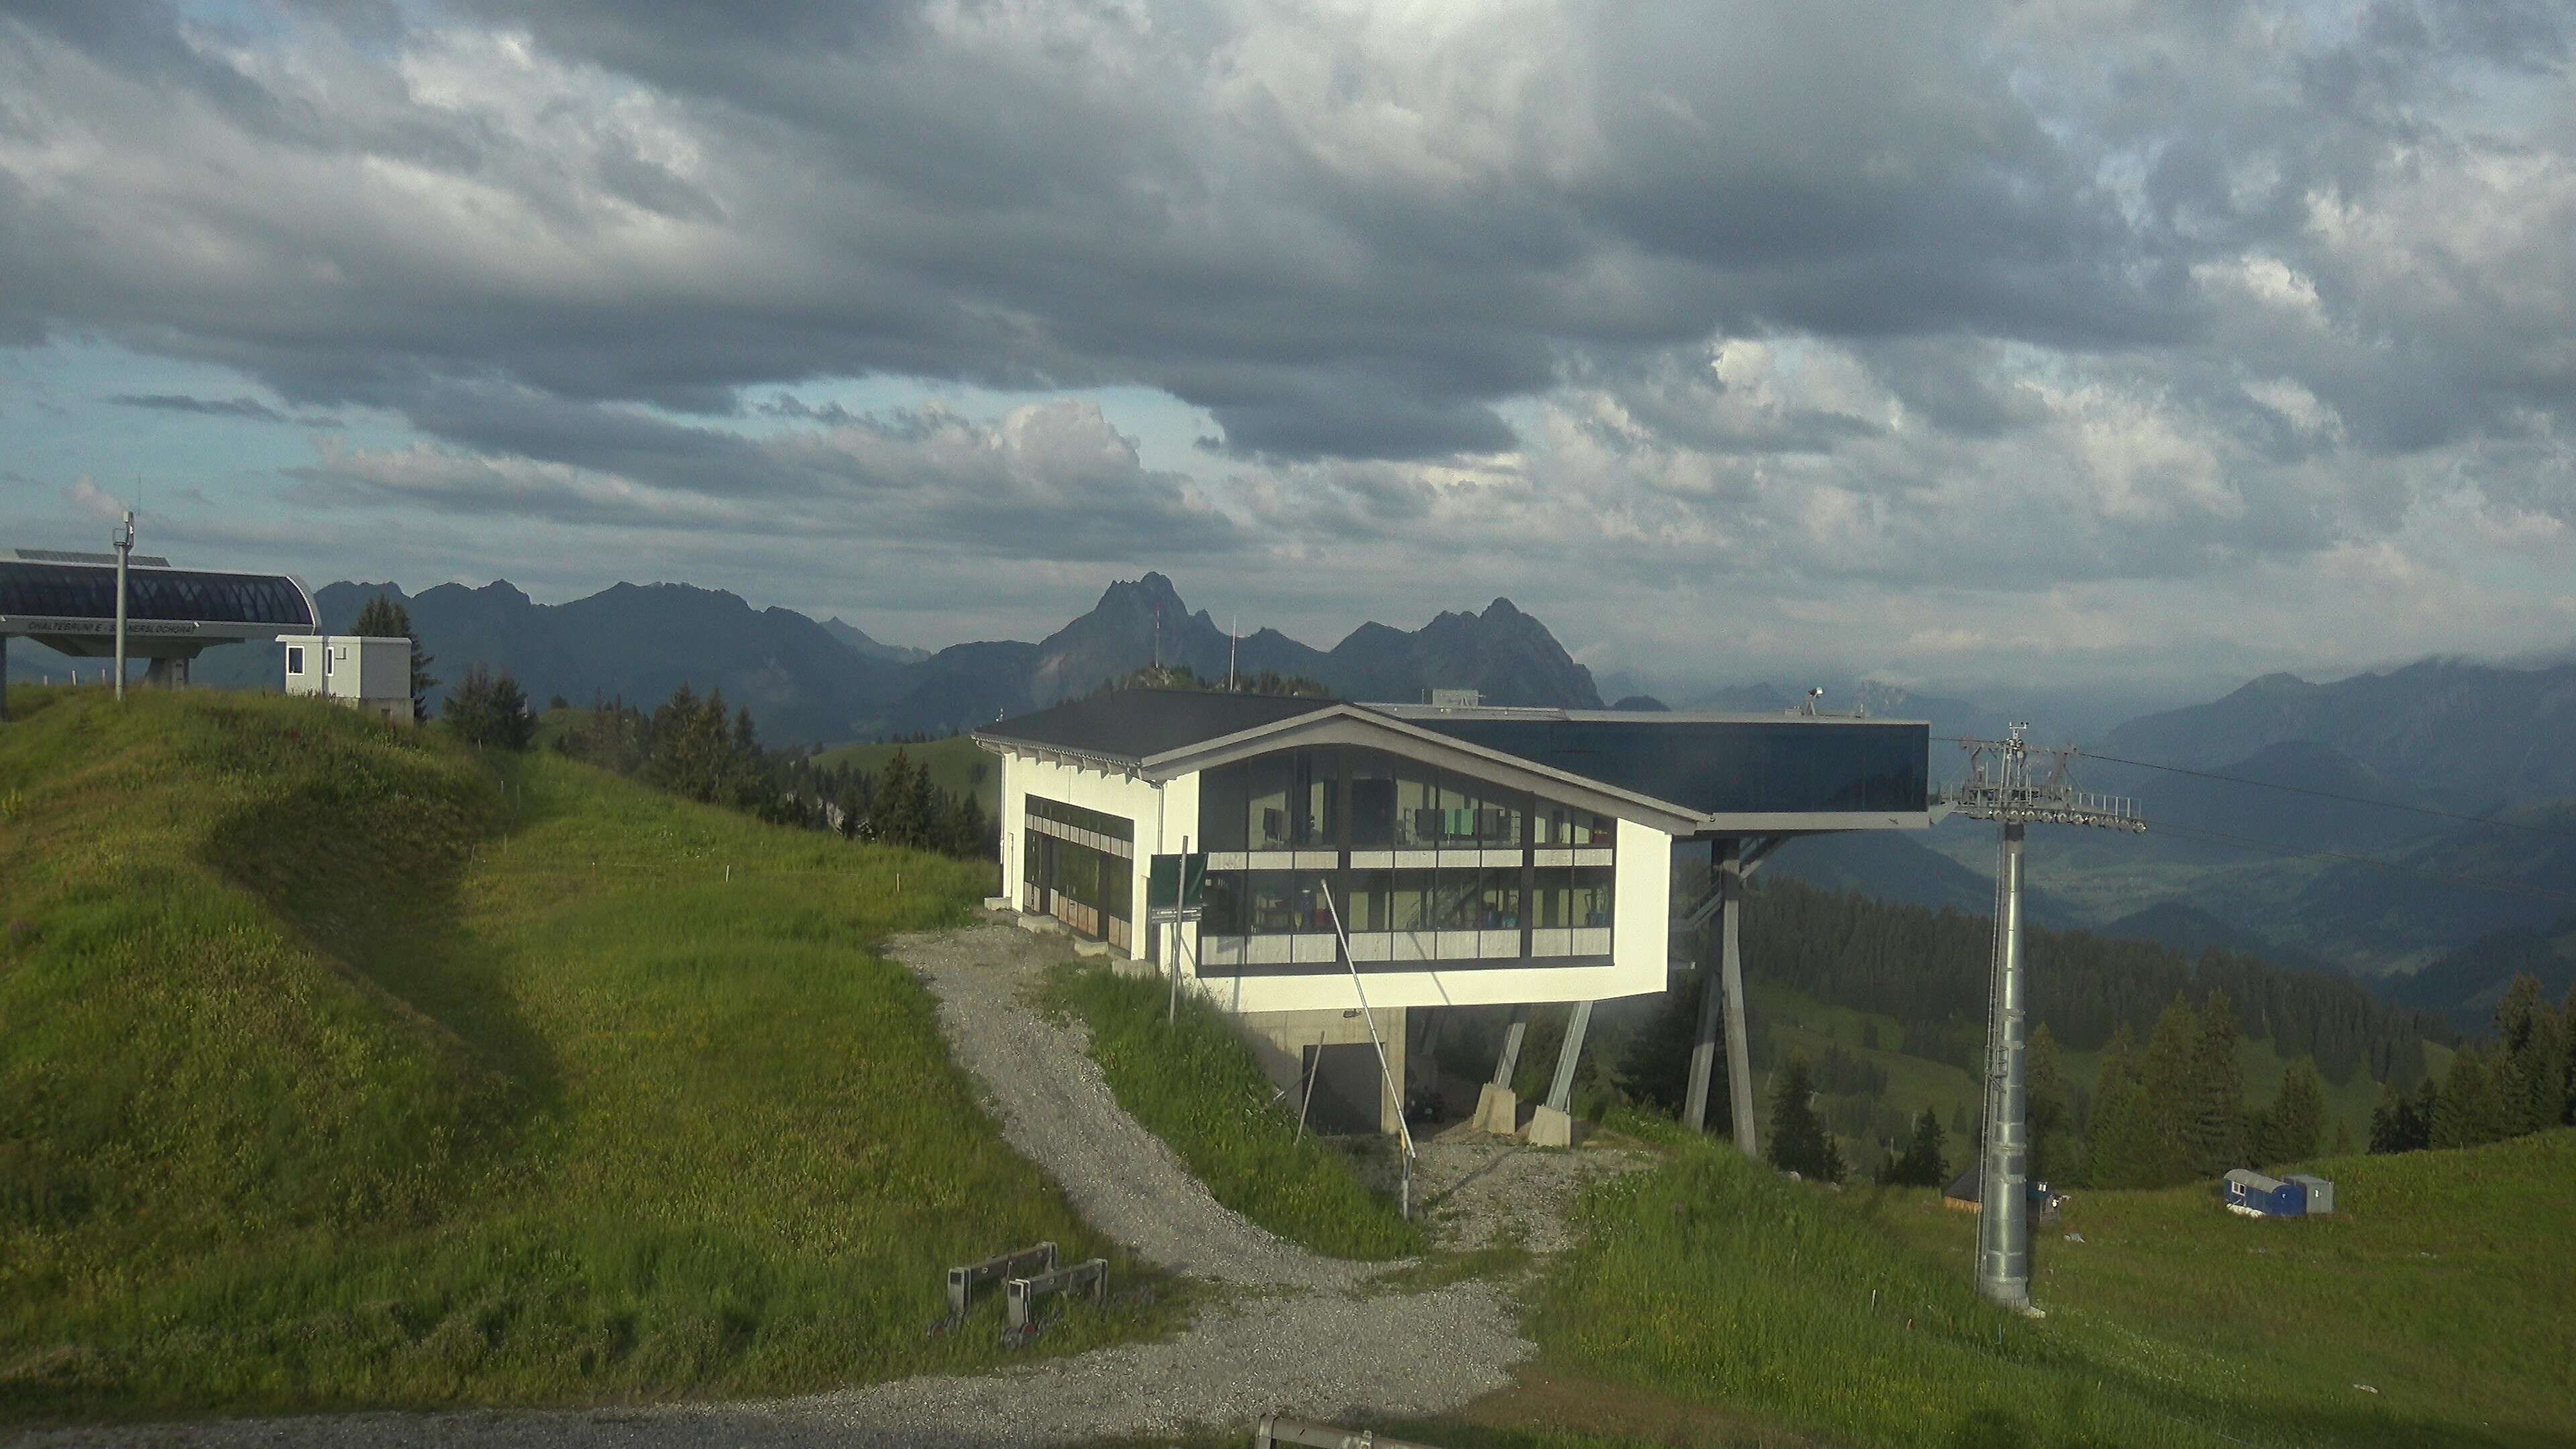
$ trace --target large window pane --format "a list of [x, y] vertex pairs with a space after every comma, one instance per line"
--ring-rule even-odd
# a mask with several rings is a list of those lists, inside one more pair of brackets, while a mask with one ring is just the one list
[[1352, 932], [1385, 932], [1393, 929], [1392, 910], [1393, 873], [1388, 871], [1362, 871], [1349, 875], [1350, 900], [1345, 904], [1348, 927]]
[[1244, 871], [1211, 871], [1206, 874], [1203, 893], [1201, 932], [1213, 936], [1238, 936], [1246, 933], [1245, 888]]
[[1293, 893], [1295, 872], [1275, 870], [1247, 871], [1247, 935], [1289, 935], [1297, 929], [1297, 917]]
[[1340, 761], [1340, 751], [1328, 748], [1297, 751], [1300, 793], [1303, 801], [1295, 843], [1302, 847], [1336, 847], [1342, 839]]
[[1195, 849], [1230, 852], [1248, 850], [1246, 824], [1248, 769], [1241, 763], [1205, 771], [1201, 777], [1199, 840], [1192, 843]]
[[1436, 775], [1430, 768], [1407, 760], [1397, 760], [1396, 765], [1396, 846], [1400, 848], [1429, 848], [1437, 845], [1442, 835], [1442, 820]]
[[1571, 925], [1578, 927], [1609, 927], [1612, 923], [1612, 882], [1615, 868], [1602, 866], [1573, 867]]
[[1257, 757], [1249, 762], [1247, 833], [1250, 850], [1289, 849], [1295, 840], [1291, 813], [1295, 758], [1287, 753]]
[[1436, 896], [1431, 924], [1442, 930], [1472, 930], [1480, 927], [1482, 872], [1474, 868], [1451, 868], [1436, 872]]
[[1390, 898], [1391, 929], [1402, 931], [1429, 930], [1436, 925], [1436, 872], [1425, 868], [1393, 871]]
[[1350, 751], [1350, 836], [1353, 847], [1388, 847], [1396, 843], [1397, 792], [1393, 760], [1378, 751]]
[[1479, 929], [1504, 930], [1517, 929], [1522, 923], [1522, 883], [1518, 867], [1488, 867], [1482, 873]]

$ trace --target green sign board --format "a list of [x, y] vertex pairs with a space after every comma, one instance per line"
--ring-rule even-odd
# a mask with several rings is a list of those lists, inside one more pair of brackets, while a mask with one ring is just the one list
[[1149, 919], [1172, 920], [1196, 917], [1203, 901], [1207, 856], [1204, 851], [1190, 854], [1162, 854], [1152, 857], [1149, 868], [1148, 895]]

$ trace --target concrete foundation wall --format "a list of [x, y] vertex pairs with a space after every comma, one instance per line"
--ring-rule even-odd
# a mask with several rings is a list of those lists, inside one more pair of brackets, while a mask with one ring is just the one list
[[[1308, 1048], [1357, 1046], [1366, 1050], [1371, 1040], [1368, 1021], [1358, 1015], [1333, 1010], [1272, 1012], [1239, 1017], [1239, 1026], [1273, 1084], [1290, 1094], [1291, 1112], [1303, 1082], [1303, 1059]], [[1401, 1008], [1376, 1008], [1376, 1029], [1384, 1041], [1388, 1071], [1400, 1089], [1406, 1073], [1407, 1012]], [[1387, 1092], [1385, 1080], [1378, 1082], [1379, 1131], [1396, 1132], [1402, 1104]], [[1366, 1063], [1369, 1076], [1379, 1074], [1373, 1052]]]

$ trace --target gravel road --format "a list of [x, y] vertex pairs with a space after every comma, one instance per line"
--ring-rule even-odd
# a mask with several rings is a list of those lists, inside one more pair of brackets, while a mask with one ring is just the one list
[[[1505, 1286], [1474, 1280], [1422, 1292], [1363, 1294], [1367, 1278], [1387, 1268], [1322, 1258], [1272, 1236], [1216, 1203], [1161, 1142], [1119, 1109], [1087, 1051], [1081, 1028], [1048, 1022], [1024, 998], [1035, 973], [1064, 955], [1063, 941], [990, 922], [962, 931], [897, 938], [890, 949], [934, 991], [956, 1058], [986, 1086], [1010, 1143], [1055, 1176], [1086, 1220], [1154, 1260], [1229, 1287], [1174, 1341], [1108, 1348], [983, 1375], [915, 1378], [791, 1399], [585, 1411], [346, 1415], [56, 1431], [10, 1440], [29, 1449], [111, 1445], [230, 1446], [688, 1446], [1031, 1446], [1175, 1431], [1194, 1424], [1244, 1424], [1270, 1410], [1323, 1418], [1437, 1413], [1507, 1385], [1510, 1369], [1530, 1353]], [[1560, 1209], [1583, 1180], [1630, 1165], [1626, 1154], [1537, 1152], [1456, 1133], [1425, 1146], [1417, 1184], [1447, 1246], [1472, 1247], [1511, 1234], [1541, 1253], [1561, 1246]]]

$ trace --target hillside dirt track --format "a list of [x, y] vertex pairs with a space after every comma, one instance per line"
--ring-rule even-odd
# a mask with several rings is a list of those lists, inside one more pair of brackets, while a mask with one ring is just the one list
[[[1117, 1106], [1077, 1025], [1049, 1020], [1027, 1000], [1039, 974], [1065, 955], [1063, 937], [1035, 935], [991, 918], [973, 928], [896, 938], [888, 949], [933, 991], [956, 1059], [982, 1083], [1011, 1145], [1050, 1172], [1088, 1223], [1154, 1262], [1219, 1287], [1188, 1329], [1168, 1341], [1118, 1346], [984, 1374], [897, 1380], [787, 1399], [588, 1410], [371, 1413], [39, 1431], [7, 1441], [30, 1449], [109, 1445], [230, 1446], [696, 1446], [700, 1445], [1041, 1446], [1217, 1425], [1245, 1428], [1263, 1412], [1360, 1419], [1440, 1414], [1506, 1388], [1534, 1347], [1520, 1336], [1509, 1285], [1472, 1279], [1419, 1291], [1369, 1291], [1370, 1280], [1399, 1266], [1325, 1259], [1270, 1235], [1214, 1201], [1165, 1146]], [[1542, 1254], [1563, 1244], [1557, 1217], [1583, 1183], [1643, 1161], [1621, 1151], [1544, 1152], [1472, 1133], [1424, 1142], [1414, 1187], [1445, 1249], [1475, 1249], [1507, 1236]]]

